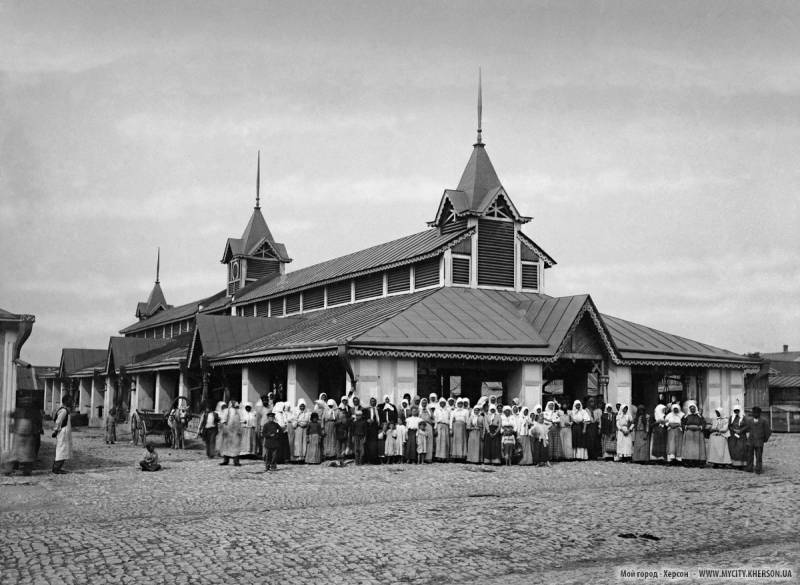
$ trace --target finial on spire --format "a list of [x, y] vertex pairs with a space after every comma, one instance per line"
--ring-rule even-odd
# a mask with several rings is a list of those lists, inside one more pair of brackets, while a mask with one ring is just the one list
[[160, 281], [160, 247], [158, 247], [157, 250], [157, 265], [156, 278], [155, 282], [157, 285]]
[[255, 209], [258, 210], [260, 209], [260, 150], [258, 151], [257, 168], [257, 174], [256, 197], [256, 202]]
[[477, 140], [476, 145], [482, 145], [482, 80], [481, 69], [479, 66], [479, 76], [478, 99], [478, 117]]

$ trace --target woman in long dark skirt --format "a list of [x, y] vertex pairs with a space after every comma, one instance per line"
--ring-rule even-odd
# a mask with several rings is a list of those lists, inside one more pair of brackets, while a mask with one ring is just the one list
[[617, 436], [616, 417], [613, 411], [612, 405], [607, 404], [601, 419], [600, 427], [602, 439], [602, 457], [606, 460], [612, 459], [617, 460]]
[[651, 450], [650, 455], [652, 460], [657, 461], [667, 461], [667, 442], [666, 405], [660, 404], [655, 407], [654, 415], [651, 427]]
[[602, 449], [600, 431], [600, 420], [602, 415], [602, 411], [593, 408], [593, 400], [590, 398], [588, 412], [590, 416], [589, 423], [586, 428], [586, 445], [588, 452], [588, 458], [591, 460], [599, 459], [602, 455]]
[[501, 418], [497, 411], [496, 407], [491, 406], [484, 422], [484, 437], [483, 464], [499, 465], [501, 462], [501, 438], [500, 434], [501, 428]]
[[404, 459], [406, 463], [416, 463], [418, 458], [417, 449], [417, 434], [421, 418], [418, 416], [419, 412], [419, 408], [415, 406], [411, 408], [410, 415], [406, 417], [405, 422], [407, 429], [407, 439], [404, 448]]
[[574, 458], [578, 460], [588, 460], [588, 449], [587, 428], [591, 419], [589, 411], [583, 408], [580, 400], [574, 400], [571, 416], [572, 424], [571, 428], [573, 453]]
[[747, 465], [748, 453], [748, 442], [749, 424], [746, 420], [739, 404], [735, 403], [733, 410], [733, 414], [730, 419], [729, 428], [728, 446], [731, 460], [731, 466], [735, 468], [742, 469]]
[[639, 463], [647, 463], [650, 459], [650, 433], [651, 421], [649, 413], [645, 412], [644, 405], [639, 405], [634, 422], [633, 451], [632, 461]]

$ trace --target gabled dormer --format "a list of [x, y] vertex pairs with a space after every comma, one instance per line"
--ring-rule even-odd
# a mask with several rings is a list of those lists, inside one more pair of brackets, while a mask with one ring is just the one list
[[137, 303], [136, 313], [135, 315], [140, 321], [148, 318], [162, 311], [172, 307], [172, 305], [167, 304], [164, 294], [160, 285], [160, 247], [157, 253], [156, 279], [147, 301]]
[[259, 155], [257, 177], [256, 204], [252, 214], [240, 238], [228, 238], [221, 262], [227, 266], [227, 296], [232, 296], [240, 289], [250, 283], [271, 275], [277, 276], [285, 273], [285, 265], [291, 261], [284, 245], [275, 241], [262, 214], [260, 206], [260, 152]]
[[428, 224], [444, 233], [467, 227], [476, 227], [476, 234], [453, 248], [445, 259], [446, 281], [448, 285], [506, 289], [520, 291], [543, 292], [542, 274], [544, 269], [554, 265], [555, 261], [521, 231], [521, 227], [533, 218], [521, 214], [500, 181], [483, 143], [481, 126], [482, 106], [481, 88], [479, 84], [478, 119], [478, 137], [457, 188], [445, 190], [440, 200], [435, 219]]

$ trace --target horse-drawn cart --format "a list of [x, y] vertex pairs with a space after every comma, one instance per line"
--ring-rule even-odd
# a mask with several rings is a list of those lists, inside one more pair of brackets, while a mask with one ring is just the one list
[[145, 444], [147, 434], [159, 434], [163, 436], [166, 446], [172, 446], [172, 430], [168, 423], [168, 414], [145, 410], [137, 410], [131, 415], [131, 433], [133, 444]]
[[[180, 396], [173, 401], [171, 410], [167, 413], [161, 413], [150, 410], [135, 410], [131, 416], [131, 432], [133, 444], [145, 443], [147, 435], [162, 435], [166, 446], [173, 446], [174, 440], [174, 429], [178, 428], [178, 432], [182, 434], [195, 417], [188, 412], [188, 398]], [[179, 406], [182, 400], [185, 404], [183, 408]], [[183, 448], [181, 440], [179, 448]]]

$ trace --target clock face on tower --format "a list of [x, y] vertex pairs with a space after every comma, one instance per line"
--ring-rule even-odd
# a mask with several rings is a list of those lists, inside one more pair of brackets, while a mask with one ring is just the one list
[[235, 261], [231, 264], [231, 276], [232, 280], [237, 280], [239, 277], [239, 271], [240, 269], [239, 264], [239, 260]]

